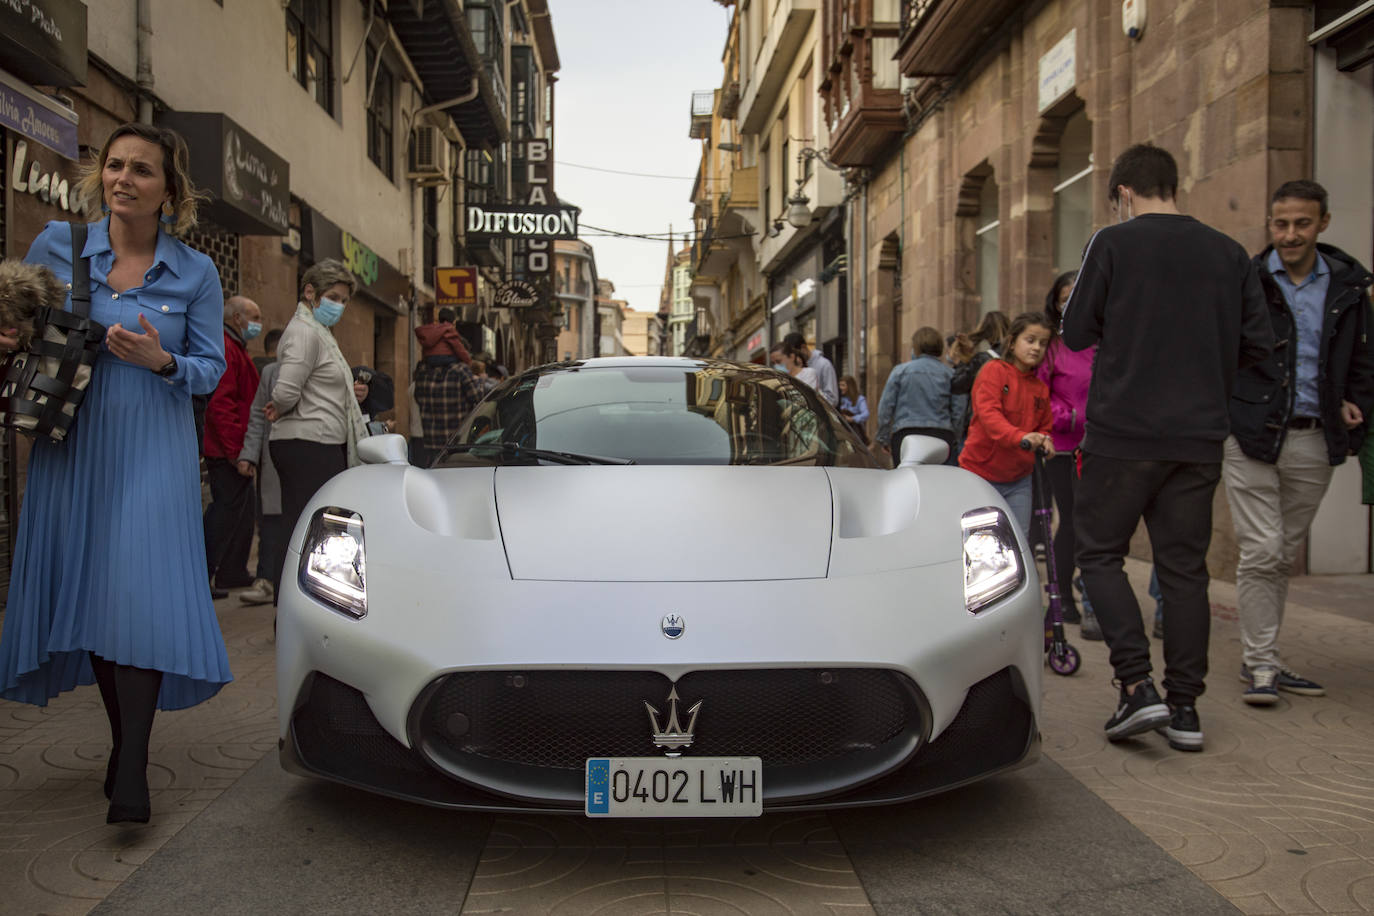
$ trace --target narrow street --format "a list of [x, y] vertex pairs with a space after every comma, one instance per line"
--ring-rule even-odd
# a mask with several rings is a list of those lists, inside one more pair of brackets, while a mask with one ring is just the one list
[[[931, 799], [893, 808], [770, 817], [742, 822], [641, 822], [461, 814], [414, 806], [286, 774], [277, 765], [271, 609], [218, 602], [237, 680], [214, 700], [187, 712], [159, 715], [152, 747], [153, 822], [146, 827], [106, 826], [100, 788], [108, 746], [100, 702], [93, 686], [61, 697], [45, 709], [0, 703], [0, 882], [6, 889], [0, 912], [17, 914], [328, 913], [866, 913], [1365, 913], [1374, 911], [1374, 691], [1368, 672], [1374, 649], [1374, 580], [1366, 576], [1296, 579], [1284, 634], [1290, 664], [1327, 684], [1328, 698], [1286, 697], [1275, 709], [1241, 705], [1234, 585], [1214, 581], [1212, 663], [1208, 695], [1200, 706], [1208, 749], [1200, 755], [1177, 754], [1154, 736], [1114, 748], [1100, 734], [1112, 698], [1104, 644], [1077, 641], [1085, 666], [1071, 679], [1047, 675], [1043, 759], [1032, 767]], [[1148, 567], [1130, 560], [1132, 578], [1143, 599]]]

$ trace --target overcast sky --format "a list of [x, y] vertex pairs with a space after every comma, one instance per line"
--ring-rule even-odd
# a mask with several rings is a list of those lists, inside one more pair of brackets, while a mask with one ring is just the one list
[[[613, 280], [618, 295], [640, 311], [657, 311], [667, 249], [665, 242], [596, 237], [589, 225], [631, 233], [667, 232], [670, 224], [679, 233], [692, 229], [690, 195], [702, 144], [689, 138], [691, 92], [719, 88], [723, 74], [721, 56], [728, 28], [729, 9], [709, 0], [549, 0], [561, 66], [556, 89], [555, 146], [557, 196], [580, 207], [582, 238], [594, 246], [599, 277]], [[676, 177], [680, 180], [636, 177], [575, 168], [571, 164]]]

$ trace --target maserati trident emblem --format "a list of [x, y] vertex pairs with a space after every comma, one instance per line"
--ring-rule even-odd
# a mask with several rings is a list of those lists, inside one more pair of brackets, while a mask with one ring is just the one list
[[664, 635], [670, 639], [677, 639], [682, 636], [685, 631], [685, 621], [680, 615], [674, 614], [668, 614], [663, 617], [661, 621], [661, 629]]
[[668, 697], [668, 715], [667, 722], [661, 726], [659, 720], [660, 712], [646, 700], [644, 704], [648, 713], [653, 733], [654, 746], [668, 749], [668, 756], [678, 756], [681, 748], [689, 747], [693, 743], [695, 723], [703, 701], [699, 700], [686, 711], [690, 717], [686, 729], [681, 726], [678, 713], [679, 696], [674, 685]]

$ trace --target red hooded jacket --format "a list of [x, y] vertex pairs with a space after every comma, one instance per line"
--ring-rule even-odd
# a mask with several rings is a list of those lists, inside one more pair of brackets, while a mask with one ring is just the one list
[[1029, 450], [1022, 450], [1020, 444], [1025, 435], [1033, 432], [1050, 433], [1053, 421], [1048, 386], [1032, 373], [1021, 371], [1004, 359], [993, 359], [982, 368], [976, 378], [971, 394], [972, 417], [966, 442], [959, 458], [959, 465], [991, 482], [1012, 483], [1031, 473], [1034, 466], [1034, 454]]
[[464, 345], [460, 336], [452, 324], [445, 322], [435, 322], [417, 327], [414, 332], [421, 347], [423, 356], [444, 355], [452, 355], [465, 364], [470, 363], [471, 357]]
[[258, 386], [259, 372], [247, 352], [245, 344], [237, 333], [226, 327], [224, 333], [224, 345], [226, 368], [206, 407], [203, 443], [203, 454], [208, 458], [224, 458], [236, 460], [242, 448], [248, 424], [250, 411]]

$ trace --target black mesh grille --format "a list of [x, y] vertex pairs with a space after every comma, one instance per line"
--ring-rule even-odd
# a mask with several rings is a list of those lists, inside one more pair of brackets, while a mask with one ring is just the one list
[[[668, 722], [670, 681], [659, 673], [645, 672], [534, 671], [524, 672], [466, 672], [441, 678], [423, 702], [419, 720], [423, 742], [451, 761], [467, 755], [532, 766], [581, 770], [589, 756], [660, 756], [646, 702], [657, 709], [660, 728]], [[689, 754], [701, 756], [759, 755], [768, 767], [813, 763], [875, 750], [910, 729], [919, 729], [919, 716], [910, 682], [894, 672], [872, 669], [757, 669], [695, 671], [677, 681], [679, 725], [688, 728], [691, 708], [701, 702]]]

